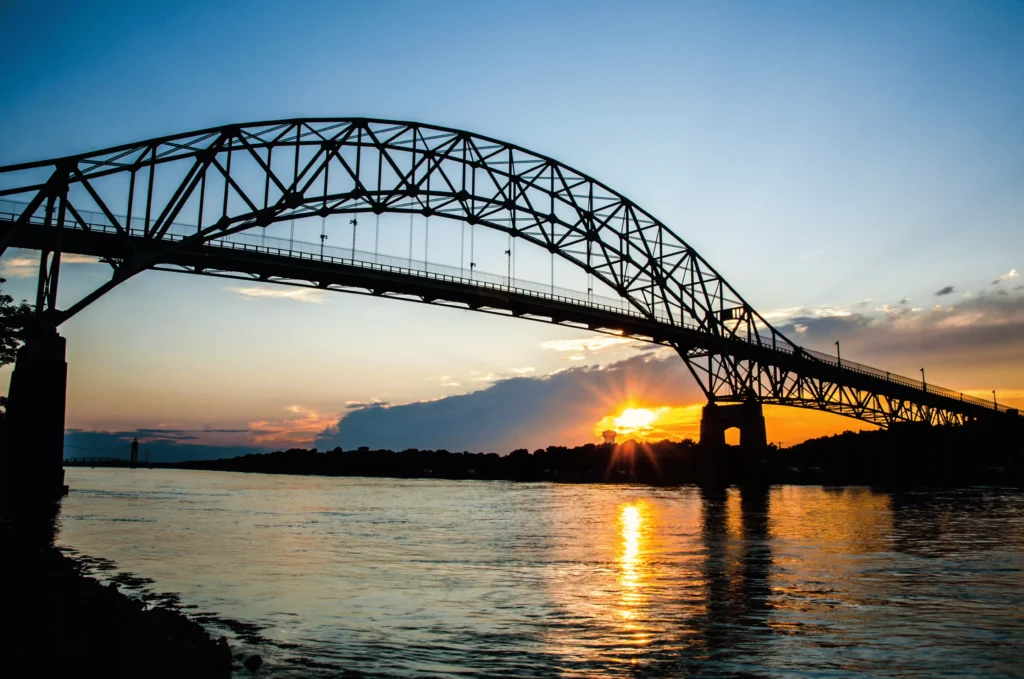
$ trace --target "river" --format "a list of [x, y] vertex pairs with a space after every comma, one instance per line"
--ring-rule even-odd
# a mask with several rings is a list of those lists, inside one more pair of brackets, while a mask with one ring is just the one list
[[176, 600], [206, 625], [229, 634], [233, 646], [264, 657], [263, 676], [528, 677], [978, 677], [1024, 677], [1024, 491], [998, 488], [883, 491], [877, 489], [797, 486], [712, 491], [696, 488], [293, 476], [174, 470], [69, 468], [57, 545], [93, 558], [99, 576], [118, 579], [144, 596]]

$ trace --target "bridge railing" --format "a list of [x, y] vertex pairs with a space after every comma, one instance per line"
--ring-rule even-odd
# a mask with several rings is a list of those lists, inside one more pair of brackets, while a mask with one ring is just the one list
[[[629, 305], [625, 298], [611, 298], [559, 287], [479, 271], [390, 255], [267, 236], [263, 233], [240, 233], [207, 241], [206, 246], [245, 251], [360, 267], [451, 282], [468, 286], [512, 292], [648, 320], [650, 316]], [[832, 355], [800, 347], [799, 351], [811, 358], [837, 367], [974, 405], [1004, 412], [1010, 407], [848, 360], [841, 360]], [[102, 212], [78, 211], [90, 230], [106, 233], [117, 233], [117, 229]], [[172, 223], [164, 239], [178, 241], [196, 234], [196, 225]], [[27, 204], [0, 199], [0, 219], [13, 220], [20, 216]], [[792, 354], [793, 350], [785, 344], [776, 344], [771, 337], [753, 335], [741, 340], [762, 346], [771, 346], [774, 350]], [[654, 321], [698, 331], [698, 325], [687, 319], [680, 321], [656, 313]], [[126, 228], [130, 236], [145, 236], [145, 219], [134, 217]], [[74, 229], [84, 230], [83, 226], [69, 215], [66, 222]], [[32, 223], [43, 224], [45, 219], [38, 213], [31, 218]]]
[[1003, 412], [1010, 410], [1009, 406], [1001, 405], [989, 400], [976, 397], [894, 373], [880, 370], [876, 368], [818, 351], [802, 348], [807, 354], [820, 361], [848, 370], [882, 379], [887, 381], [922, 390], [928, 393], [942, 395], [962, 402]]

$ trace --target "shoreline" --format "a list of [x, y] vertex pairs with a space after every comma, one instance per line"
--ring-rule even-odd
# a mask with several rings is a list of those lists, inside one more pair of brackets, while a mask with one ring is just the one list
[[13, 676], [66, 676], [107, 678], [132, 677], [219, 679], [231, 676], [232, 669], [238, 669], [226, 637], [214, 638], [205, 627], [175, 608], [149, 604], [120, 590], [116, 582], [105, 585], [87, 573], [89, 556], [67, 554], [53, 544], [53, 531], [46, 535], [38, 529], [26, 529], [26, 523], [0, 517], [0, 550], [5, 557], [0, 564], [0, 594], [6, 631], [0, 637], [0, 663]]
[[575, 447], [553, 446], [531, 452], [522, 448], [505, 455], [437, 450], [335, 449], [327, 451], [295, 448], [282, 451], [220, 459], [154, 463], [153, 467], [240, 472], [354, 477], [500, 480], [504, 481], [607, 484], [638, 483], [657, 486], [700, 485], [733, 485], [928, 486], [992, 485], [1024, 486], [1024, 432], [998, 431], [967, 427], [905, 426], [888, 430], [851, 432], [810, 440], [789, 448], [744, 449], [740, 446], [709, 448], [691, 440], [589, 444]]

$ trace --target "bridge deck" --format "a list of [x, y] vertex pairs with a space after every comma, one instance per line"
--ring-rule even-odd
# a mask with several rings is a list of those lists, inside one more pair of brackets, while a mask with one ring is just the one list
[[[245, 233], [194, 244], [186, 240], [196, 227], [178, 224], [160, 240], [149, 238], [139, 229], [129, 229], [128, 239], [96, 212], [87, 230], [77, 223], [64, 229], [22, 228], [9, 245], [29, 249], [53, 249], [101, 258], [149, 257], [152, 269], [281, 283], [412, 300], [564, 324], [671, 346], [681, 351], [721, 352], [855, 389], [953, 411], [975, 418], [1009, 411], [1008, 407], [878, 369], [802, 348], [792, 349], [787, 345], [771, 345], [762, 337], [732, 338], [713, 335], [691, 323], [646, 315], [622, 300], [428, 262]], [[0, 200], [0, 228], [11, 226], [22, 205]]]

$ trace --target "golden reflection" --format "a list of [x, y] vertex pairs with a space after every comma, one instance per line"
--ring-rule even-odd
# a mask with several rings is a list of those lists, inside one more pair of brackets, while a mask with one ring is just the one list
[[[649, 531], [648, 522], [649, 506], [643, 502], [621, 505], [619, 519], [621, 538], [621, 552], [619, 556], [620, 569], [619, 584], [621, 589], [619, 615], [625, 622], [624, 629], [633, 632], [640, 632], [641, 628], [637, 623], [639, 613], [645, 599], [643, 590], [647, 564], [642, 556]], [[642, 643], [642, 638], [636, 640]], [[641, 632], [641, 636], [647, 636]]]

